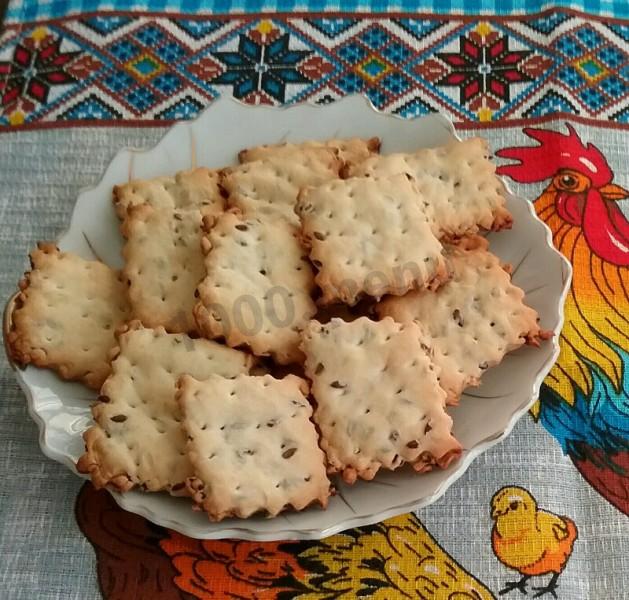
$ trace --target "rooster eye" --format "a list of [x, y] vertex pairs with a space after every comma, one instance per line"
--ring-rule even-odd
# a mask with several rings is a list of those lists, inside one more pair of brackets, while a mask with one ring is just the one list
[[578, 182], [577, 178], [572, 175], [568, 174], [560, 175], [558, 183], [561, 188], [568, 190], [572, 190], [578, 186]]
[[516, 510], [518, 507], [518, 502], [514, 502], [516, 501], [510, 503], [509, 508], [512, 510]]

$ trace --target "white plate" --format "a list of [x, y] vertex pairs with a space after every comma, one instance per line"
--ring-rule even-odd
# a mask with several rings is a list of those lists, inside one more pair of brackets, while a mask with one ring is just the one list
[[[135, 491], [122, 495], [113, 492], [114, 499], [124, 508], [154, 522], [196, 538], [291, 539], [318, 539], [348, 528], [371, 523], [430, 504], [440, 497], [466, 470], [474, 458], [504, 438], [537, 397], [540, 386], [558, 354], [558, 336], [563, 320], [562, 306], [571, 278], [571, 265], [553, 248], [549, 229], [535, 216], [531, 203], [508, 192], [508, 207], [516, 220], [512, 231], [490, 235], [491, 249], [505, 261], [517, 266], [512, 279], [527, 292], [527, 302], [540, 313], [542, 325], [558, 334], [539, 349], [521, 348], [485, 375], [481, 387], [472, 390], [452, 412], [455, 434], [465, 449], [462, 458], [448, 468], [420, 476], [405, 468], [393, 473], [381, 472], [373, 482], [360, 482], [351, 487], [337, 481], [338, 491], [326, 511], [314, 508], [298, 513], [288, 513], [273, 519], [257, 518], [210, 523], [204, 514], [192, 511], [189, 500]], [[154, 148], [146, 151], [122, 149], [109, 165], [99, 184], [80, 193], [69, 228], [58, 243], [61, 249], [73, 251], [88, 259], [96, 255], [113, 267], [121, 266], [121, 239], [111, 200], [111, 187], [132, 178], [149, 178], [199, 165], [217, 167], [233, 163], [240, 148], [266, 143], [357, 136], [380, 136], [383, 153], [440, 145], [455, 137], [454, 128], [446, 118], [433, 115], [409, 121], [378, 113], [363, 98], [351, 97], [324, 107], [301, 105], [287, 108], [247, 107], [229, 99], [218, 100], [195, 121], [175, 125]], [[89, 403], [96, 395], [79, 384], [61, 382], [52, 372], [31, 367], [15, 373], [28, 399], [30, 411], [40, 430], [40, 445], [45, 455], [73, 469], [83, 450], [81, 434], [91, 423]]]

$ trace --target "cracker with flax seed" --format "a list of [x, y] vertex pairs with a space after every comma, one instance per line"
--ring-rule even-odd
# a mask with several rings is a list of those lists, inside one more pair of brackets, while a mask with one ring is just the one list
[[194, 313], [199, 331], [208, 338], [224, 338], [228, 345], [234, 347], [245, 345], [257, 356], [271, 356], [280, 364], [304, 361], [299, 347], [301, 330], [317, 310], [311, 296], [314, 286], [314, 278], [311, 266], [298, 240], [296, 227], [282, 219], [269, 219], [245, 218], [238, 211], [230, 210], [219, 217], [214, 224], [205, 221], [206, 236], [204, 242], [206, 278], [198, 285], [198, 301]]
[[306, 398], [308, 386], [304, 380], [292, 375], [277, 380], [270, 375], [258, 376], [239, 375], [234, 380], [212, 375], [206, 381], [199, 381], [187, 375], [180, 378], [177, 397], [183, 413], [183, 424], [188, 437], [187, 450], [194, 474], [187, 483], [190, 494], [214, 522], [230, 516], [245, 518], [262, 511], [273, 517], [286, 508], [301, 510], [312, 504], [318, 504], [325, 508], [330, 494], [330, 483], [326, 475], [324, 454], [319, 447], [316, 429], [310, 420], [312, 409]]
[[482, 374], [489, 368], [500, 363], [505, 355], [525, 344], [538, 345], [540, 340], [548, 338], [550, 334], [539, 327], [537, 312], [525, 304], [523, 291], [512, 283], [508, 269], [501, 265], [500, 260], [488, 250], [488, 241], [479, 236], [462, 239], [462, 244], [445, 246], [452, 278], [434, 293], [411, 292], [403, 297], [388, 297], [376, 306], [377, 314], [383, 318], [390, 317], [401, 323], [417, 322], [427, 334], [435, 363], [441, 368], [440, 383], [447, 394], [449, 404], [456, 404], [465, 387], [479, 385]]
[[120, 228], [126, 241], [123, 251], [125, 262], [123, 275], [128, 284], [128, 296], [134, 317], [148, 327], [162, 326], [170, 333], [193, 332], [197, 329], [192, 310], [196, 301], [195, 295], [196, 287], [205, 274], [201, 244], [201, 212], [196, 209], [156, 209], [147, 204], [132, 207]]
[[265, 145], [249, 148], [241, 151], [238, 156], [241, 163], [251, 162], [257, 160], [263, 160], [276, 157], [291, 158], [297, 153], [315, 148], [329, 148], [336, 152], [345, 165], [357, 165], [372, 155], [378, 153], [380, 148], [380, 141], [378, 137], [366, 138], [333, 139], [322, 141], [308, 141], [300, 143], [285, 143]]
[[248, 372], [253, 363], [251, 356], [204, 339], [192, 339], [184, 334], [169, 334], [163, 328], [147, 329], [135, 321], [118, 334], [118, 345], [113, 354], [112, 373], [104, 383], [99, 400], [92, 408], [95, 425], [84, 433], [86, 451], [77, 464], [78, 471], [89, 474], [96, 488], [108, 486], [123, 492], [138, 486], [150, 492], [165, 490], [175, 494], [185, 494], [185, 480], [193, 474], [185, 449], [186, 436], [181, 426], [181, 412], [175, 398], [176, 381], [184, 373], [189, 373], [202, 380], [214, 374], [229, 377]]
[[302, 243], [309, 248], [311, 261], [319, 269], [314, 280], [323, 292], [320, 301], [323, 305], [339, 301], [353, 306], [364, 294], [378, 299], [385, 294], [401, 295], [412, 289], [438, 286], [448, 275], [442, 255], [442, 246], [431, 230], [430, 224], [419, 206], [421, 197], [409, 175], [399, 174], [387, 177], [354, 178], [329, 182], [319, 187], [302, 190], [296, 209], [301, 221]]
[[461, 141], [452, 141], [441, 147], [422, 149], [412, 153], [399, 153], [371, 156], [358, 165], [347, 167], [345, 174], [349, 176], [384, 176], [399, 173], [408, 173], [414, 177], [422, 198], [422, 208], [429, 217], [435, 232], [439, 238], [452, 238], [482, 230], [498, 230], [511, 227], [512, 218], [506, 207], [504, 186], [495, 174], [496, 166], [488, 159], [489, 151], [487, 141], [479, 137]]
[[80, 381], [98, 390], [110, 372], [109, 353], [116, 343], [114, 333], [130, 316], [125, 287], [119, 273], [101, 262], [86, 260], [69, 252], [61, 252], [53, 243], [41, 243], [30, 255], [31, 269], [19, 283], [20, 291], [12, 317], [12, 328], [7, 337], [8, 346], [12, 359], [22, 365], [32, 365], [53, 369], [64, 379]]
[[224, 202], [219, 185], [219, 172], [205, 168], [196, 168], [191, 170], [178, 172], [173, 176], [158, 177], [145, 180], [140, 179], [131, 181], [125, 184], [114, 186], [113, 191], [113, 200], [116, 213], [121, 220], [125, 219], [130, 208], [137, 205], [147, 204], [156, 209], [165, 209], [171, 211], [175, 209], [199, 209], [203, 215], [216, 216], [224, 210]]
[[312, 320], [304, 333], [302, 347], [306, 355], [305, 371], [312, 384], [312, 394], [316, 402], [314, 420], [321, 432], [321, 446], [326, 454], [330, 473], [341, 473], [345, 482], [352, 483], [358, 478], [372, 479], [380, 468], [395, 469], [409, 462], [418, 473], [431, 470], [435, 465], [444, 468], [461, 453], [461, 447], [451, 433], [452, 420], [445, 411], [445, 393], [437, 382], [438, 371], [426, 351], [422, 331], [415, 323], [399, 324], [388, 318], [378, 322], [362, 317], [352, 322], [335, 319], [324, 325]]
[[293, 224], [298, 224], [298, 220], [294, 212], [297, 196], [301, 187], [316, 186], [338, 177], [343, 162], [332, 149], [324, 147], [314, 147], [293, 153], [290, 157], [279, 156], [242, 164], [224, 171], [221, 184], [228, 197], [228, 205], [239, 209], [247, 216], [253, 216], [262, 218], [282, 216]]

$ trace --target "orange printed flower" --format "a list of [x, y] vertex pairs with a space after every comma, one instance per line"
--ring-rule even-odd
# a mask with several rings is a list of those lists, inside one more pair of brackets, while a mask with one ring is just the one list
[[281, 543], [271, 542], [267, 543], [239, 541], [202, 541], [190, 539], [171, 530], [169, 537], [160, 541], [160, 546], [171, 558], [172, 562], [179, 574], [175, 578], [175, 584], [183, 591], [203, 600], [212, 598], [250, 598], [254, 600], [275, 599], [279, 592], [294, 589], [293, 581], [304, 579], [305, 573], [293, 556], [281, 549]]

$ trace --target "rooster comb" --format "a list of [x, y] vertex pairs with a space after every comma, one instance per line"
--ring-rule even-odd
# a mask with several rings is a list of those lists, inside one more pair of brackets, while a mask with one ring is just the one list
[[558, 172], [563, 169], [570, 169], [581, 173], [589, 178], [595, 187], [603, 186], [612, 180], [613, 174], [605, 158], [597, 148], [590, 143], [584, 145], [576, 131], [570, 124], [566, 123], [568, 134], [551, 130], [524, 128], [522, 132], [540, 144], [535, 146], [503, 148], [495, 154], [502, 158], [518, 161], [518, 164], [503, 165], [497, 168], [497, 174], [506, 175], [519, 182], [528, 183], [542, 181], [554, 176]]

